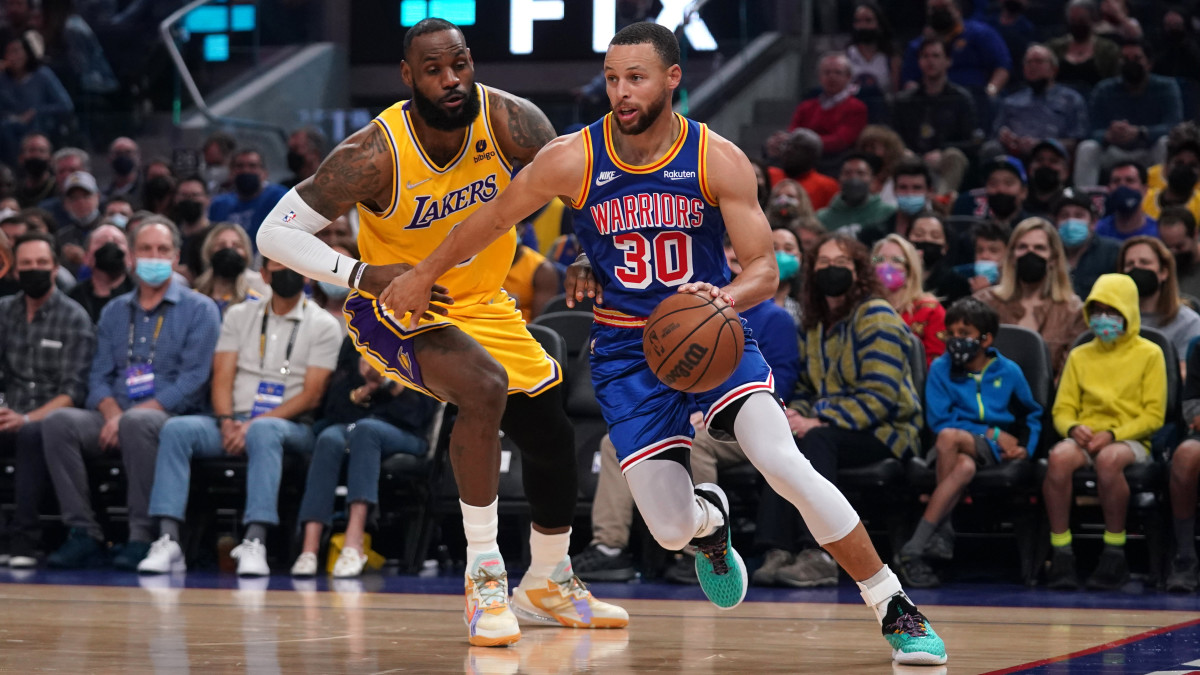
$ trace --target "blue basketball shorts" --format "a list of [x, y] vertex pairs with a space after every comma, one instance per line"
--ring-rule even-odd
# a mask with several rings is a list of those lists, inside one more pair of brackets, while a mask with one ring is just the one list
[[592, 382], [623, 472], [643, 461], [672, 448], [681, 447], [690, 449], [694, 431], [689, 419], [693, 410], [703, 411], [706, 428], [718, 413], [739, 399], [761, 390], [774, 395], [774, 384], [771, 371], [744, 321], [745, 346], [739, 366], [723, 384], [710, 391], [694, 394], [677, 391], [662, 383], [651, 370], [645, 360], [642, 345], [643, 330], [628, 320], [614, 320], [616, 312], [597, 312], [590, 339]]

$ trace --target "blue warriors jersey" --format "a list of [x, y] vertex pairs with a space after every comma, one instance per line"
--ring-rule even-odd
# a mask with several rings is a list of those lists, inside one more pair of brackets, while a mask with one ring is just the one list
[[[597, 308], [598, 318], [612, 311], [631, 317], [647, 317], [659, 303], [684, 283], [704, 282], [723, 287], [731, 281], [724, 251], [725, 224], [708, 187], [705, 160], [709, 133], [706, 125], [675, 115], [680, 127], [678, 137], [665, 155], [653, 163], [640, 166], [627, 165], [616, 155], [609, 114], [580, 132], [587, 149], [588, 165], [580, 195], [575, 203], [575, 233], [592, 266], [593, 273], [603, 290], [604, 309]], [[607, 315], [619, 324], [619, 316]]]

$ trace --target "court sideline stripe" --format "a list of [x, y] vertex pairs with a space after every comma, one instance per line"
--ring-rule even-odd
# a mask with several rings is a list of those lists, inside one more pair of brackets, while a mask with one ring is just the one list
[[1169, 632], [1198, 625], [1200, 625], [1200, 619], [1195, 619], [1188, 621], [1154, 629], [1082, 650], [1063, 655], [1043, 659], [999, 670], [987, 671], [981, 675], [1006, 675], [1042, 666], [1082, 657], [1105, 651]]

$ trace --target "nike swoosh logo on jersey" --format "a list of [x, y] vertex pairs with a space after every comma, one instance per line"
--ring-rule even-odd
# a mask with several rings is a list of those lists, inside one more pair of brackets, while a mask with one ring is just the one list
[[595, 181], [595, 186], [602, 186], [620, 177], [620, 173], [613, 171], [604, 171], [599, 174]]
[[410, 190], [432, 179], [430, 178], [426, 178], [426, 179], [419, 181], [415, 183], [410, 183], [406, 182], [406, 189]]

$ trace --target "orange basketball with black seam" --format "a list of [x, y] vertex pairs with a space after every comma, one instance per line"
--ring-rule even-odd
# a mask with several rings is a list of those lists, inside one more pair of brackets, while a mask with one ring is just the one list
[[643, 351], [649, 367], [664, 384], [679, 391], [698, 393], [713, 389], [725, 382], [739, 365], [744, 347], [744, 334], [738, 313], [722, 300], [706, 294], [676, 293], [663, 300], [648, 317], [643, 336]]

